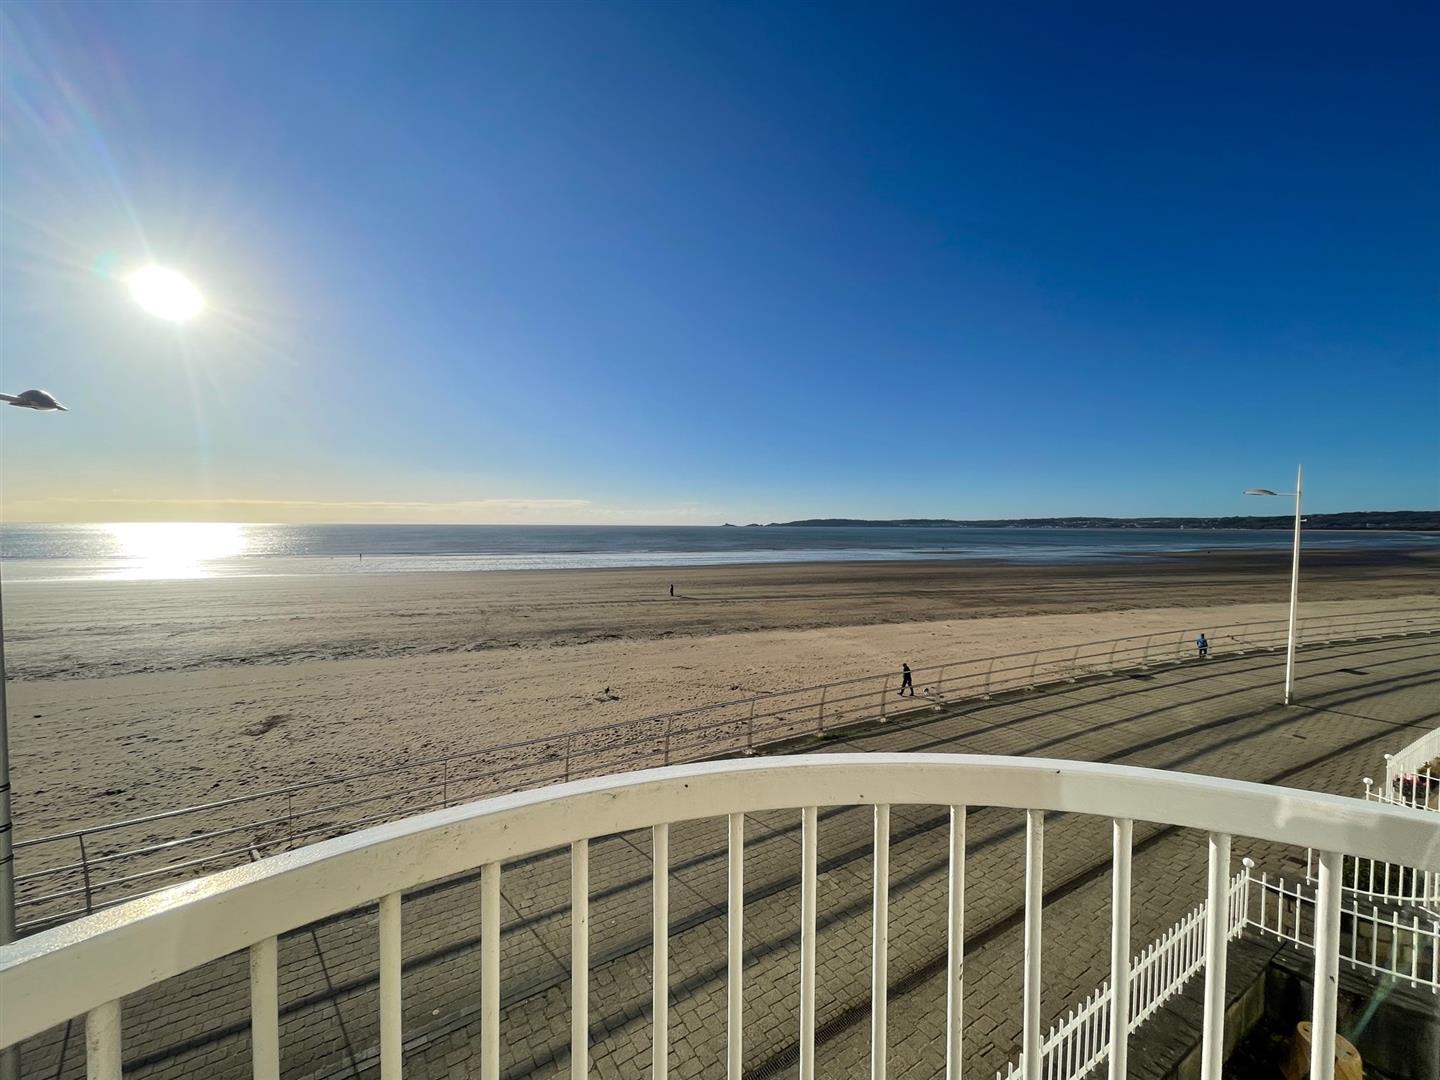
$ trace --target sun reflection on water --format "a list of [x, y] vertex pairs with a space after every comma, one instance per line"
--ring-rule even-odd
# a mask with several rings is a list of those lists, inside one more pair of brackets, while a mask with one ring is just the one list
[[116, 554], [122, 562], [109, 576], [113, 579], [129, 580], [173, 579], [217, 576], [220, 561], [245, 554], [248, 547], [246, 526], [234, 523], [183, 522], [179, 523], [114, 523], [106, 526], [116, 544]]

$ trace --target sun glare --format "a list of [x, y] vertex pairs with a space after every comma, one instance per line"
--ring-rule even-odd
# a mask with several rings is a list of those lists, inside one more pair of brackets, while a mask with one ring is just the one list
[[240, 523], [112, 523], [106, 527], [112, 536], [121, 561], [112, 576], [123, 579], [144, 580], [210, 577], [220, 572], [223, 560], [243, 555], [247, 549], [246, 529]]
[[130, 274], [125, 279], [134, 300], [146, 311], [160, 318], [178, 322], [189, 321], [198, 315], [204, 307], [204, 299], [194, 284], [176, 270], [151, 264]]

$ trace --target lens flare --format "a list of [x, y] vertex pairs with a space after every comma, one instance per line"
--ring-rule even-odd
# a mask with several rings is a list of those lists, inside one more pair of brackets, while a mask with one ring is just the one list
[[146, 311], [167, 321], [184, 322], [194, 318], [204, 309], [204, 300], [198, 289], [185, 276], [174, 270], [151, 264], [130, 274], [125, 279], [133, 299]]

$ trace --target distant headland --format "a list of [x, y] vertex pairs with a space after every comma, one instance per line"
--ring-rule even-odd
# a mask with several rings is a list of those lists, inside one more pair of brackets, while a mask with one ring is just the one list
[[[972, 520], [925, 518], [881, 520], [844, 518], [821, 518], [769, 523], [763, 526], [755, 522], [744, 527], [910, 527], [1118, 529], [1222, 529], [1226, 530], [1289, 529], [1293, 524], [1293, 515], [1269, 516], [1169, 517], [1116, 518], [1087, 516]], [[1440, 531], [1440, 510], [1412, 510], [1408, 511], [1371, 511], [1304, 515], [1304, 527], [1311, 530]], [[727, 522], [725, 528], [741, 527]]]

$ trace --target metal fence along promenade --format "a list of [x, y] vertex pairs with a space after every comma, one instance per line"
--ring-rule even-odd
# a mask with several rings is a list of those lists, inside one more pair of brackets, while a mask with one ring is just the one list
[[[1205, 629], [1213, 656], [1276, 650], [1286, 645], [1286, 620], [1271, 620], [1217, 627], [1210, 626], [1054, 646], [994, 657], [954, 658], [913, 666], [915, 697], [897, 698], [900, 674], [892, 672], [765, 694], [680, 711], [334, 777], [29, 839], [17, 843], [17, 912], [22, 932], [33, 932], [219, 869], [415, 813], [549, 784], [664, 765], [739, 756], [856, 725], [895, 720], [912, 712], [1045, 685], [1196, 659], [1195, 635]], [[1402, 609], [1308, 617], [1298, 631], [1303, 646], [1440, 631], [1440, 611]]]
[[[1343, 855], [1339, 960], [1350, 968], [1440, 994], [1440, 920], [1417, 911], [1401, 912], [1360, 903], [1344, 870], [1377, 860]], [[1308, 851], [1306, 885], [1256, 871], [1253, 859], [1242, 859], [1243, 868], [1231, 878], [1227, 895], [1226, 938], [1233, 941], [1247, 927], [1313, 951], [1317, 946], [1318, 878], [1313, 851]], [[1208, 899], [1131, 959], [1128, 978], [1130, 1035], [1204, 968]], [[1108, 980], [1051, 1025], [1041, 1045], [1042, 1080], [1080, 1080], [1110, 1056], [1113, 993]], [[1022, 1061], [996, 1073], [996, 1080], [1021, 1080]], [[1433, 875], [1421, 869], [1383, 863], [1393, 869], [1428, 881]]]
[[[816, 1078], [818, 940], [832, 896], [819, 888], [820, 807], [864, 807], [872, 810], [870, 1078], [888, 1078], [891, 805], [945, 807], [949, 826], [944, 929], [947, 995], [918, 1022], [945, 1048], [946, 1077], [957, 1080], [976, 1034], [966, 1027], [967, 822], [972, 805], [1024, 811], [1024, 885], [1020, 1061], [1021, 1080], [1042, 1080], [1046, 815], [1089, 815], [1110, 823], [1112, 833], [1111, 998], [1104, 1052], [1124, 1076], [1131, 1021], [1131, 894], [1134, 824], [1145, 821], [1199, 831], [1206, 836], [1206, 908], [1170, 958], [1204, 970], [1201, 1078], [1220, 1080], [1223, 1065], [1226, 970], [1235, 892], [1232, 842], [1237, 836], [1317, 850], [1319, 882], [1301, 920], [1314, 951], [1312, 1080], [1333, 1080], [1339, 964], [1366, 959], [1361, 946], [1342, 951], [1341, 857], [1355, 855], [1440, 871], [1440, 833], [1424, 811], [1293, 789], [1170, 771], [1062, 760], [978, 755], [877, 753], [798, 756], [684, 765], [570, 783], [429, 812], [227, 870], [0, 948], [0, 1047], [17, 1044], [83, 1016], [87, 1073], [94, 1080], [120, 1080], [122, 1063], [122, 1012], [128, 997], [229, 955], [248, 955], [249, 1051], [256, 1080], [279, 1080], [282, 1056], [278, 938], [346, 911], [378, 908], [378, 1006], [380, 1080], [400, 1080], [405, 1045], [404, 906], [427, 884], [479, 869], [480, 956], [471, 986], [478, 1003], [474, 1039], [480, 1080], [499, 1080], [506, 1031], [502, 1009], [502, 877], [513, 864], [545, 851], [569, 852], [569, 1073], [577, 1079], [591, 1074], [591, 1006], [609, 987], [591, 988], [591, 845], [599, 838], [645, 829], [651, 831], [650, 1068], [651, 1080], [693, 1075], [695, 1060], [683, 1035], [672, 1045], [672, 962], [670, 828], [676, 822], [706, 819], [727, 823], [727, 909], [724, 935], [726, 995], [723, 1043], [728, 1080], [741, 1080], [746, 1031], [744, 825], [748, 815], [793, 810], [802, 824], [796, 849], [800, 904], [789, 911], [798, 932], [798, 989], [791, 990], [800, 1080]], [[1376, 967], [1389, 939], [1374, 948]]]

